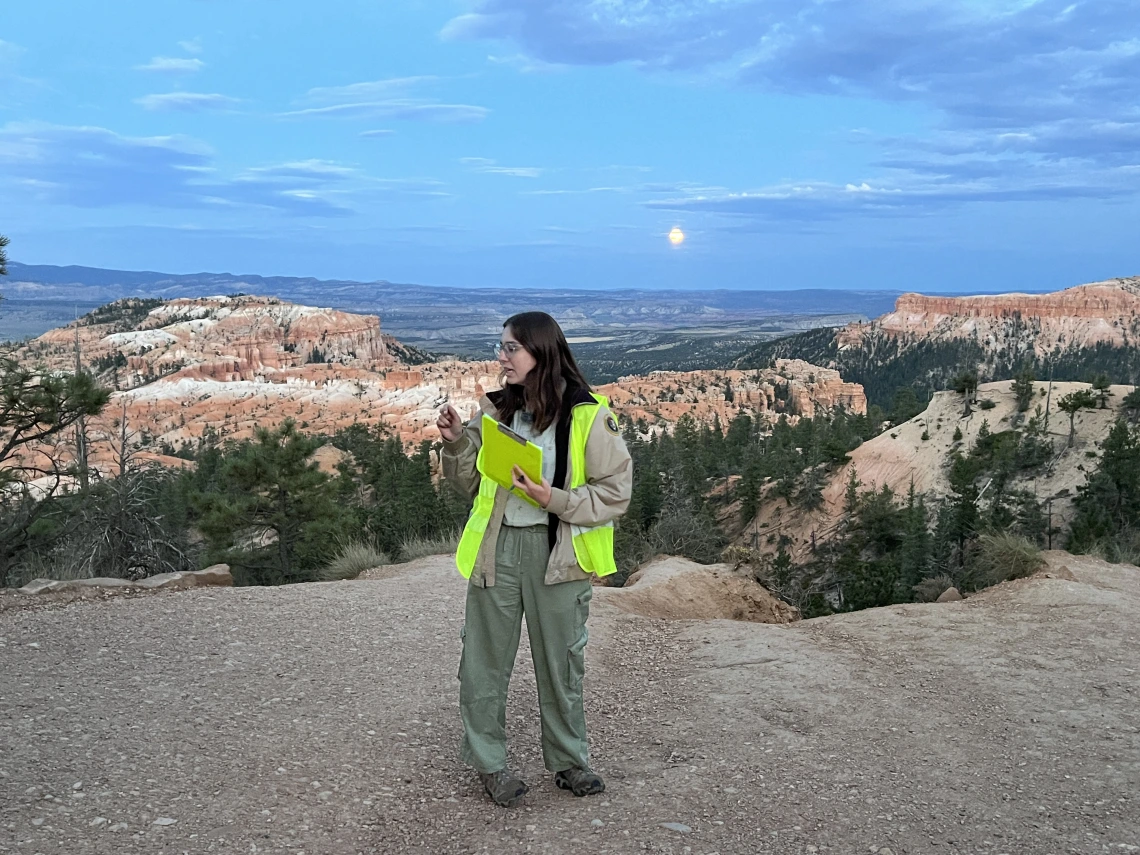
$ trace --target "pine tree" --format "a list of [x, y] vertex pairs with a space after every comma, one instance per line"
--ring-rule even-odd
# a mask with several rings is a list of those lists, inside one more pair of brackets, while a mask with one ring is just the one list
[[1102, 444], [1102, 456], [1098, 467], [1080, 491], [1074, 503], [1077, 512], [1071, 527], [1071, 533], [1067, 546], [1071, 551], [1085, 551], [1101, 540], [1117, 541], [1123, 533], [1132, 537], [1140, 526], [1140, 432], [1131, 428], [1123, 419], [1118, 419]]
[[200, 514], [199, 526], [211, 546], [211, 557], [231, 564], [238, 584], [281, 584], [314, 580], [317, 570], [331, 558], [335, 545], [351, 532], [351, 515], [337, 500], [331, 477], [320, 471], [310, 458], [322, 440], [298, 433], [293, 420], [286, 420], [278, 429], [258, 428], [254, 440], [240, 445], [223, 454], [217, 474], [218, 492], [198, 493], [193, 497]]
[[1100, 409], [1105, 409], [1107, 404], [1107, 399], [1112, 396], [1110, 389], [1110, 380], [1107, 374], [1101, 373], [1094, 378], [1092, 385], [1092, 391], [1095, 398]]
[[1016, 402], [1017, 412], [1022, 413], [1027, 411], [1034, 396], [1034, 374], [1031, 367], [1027, 365], [1018, 373], [1013, 382], [1012, 389]]
[[925, 504], [923, 497], [917, 493], [912, 479], [909, 486], [906, 504], [903, 513], [903, 540], [900, 559], [900, 584], [899, 599], [911, 599], [913, 589], [927, 574], [930, 559], [931, 541]]
[[1082, 409], [1091, 409], [1095, 407], [1096, 399], [1091, 391], [1082, 389], [1070, 393], [1062, 397], [1058, 402], [1058, 407], [1069, 416], [1070, 424], [1070, 430], [1067, 445], [1072, 448], [1075, 437], [1075, 416]]

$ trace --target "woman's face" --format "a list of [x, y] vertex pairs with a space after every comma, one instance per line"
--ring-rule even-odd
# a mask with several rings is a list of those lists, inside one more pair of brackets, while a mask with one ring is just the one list
[[504, 372], [506, 382], [512, 384], [522, 384], [528, 374], [537, 364], [535, 357], [526, 350], [516, 339], [511, 329], [507, 326], [501, 335], [498, 356], [498, 361]]

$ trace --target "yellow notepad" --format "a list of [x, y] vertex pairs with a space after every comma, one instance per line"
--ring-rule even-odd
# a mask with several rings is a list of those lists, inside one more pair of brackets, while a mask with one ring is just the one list
[[542, 483], [542, 448], [526, 440], [506, 426], [483, 413], [482, 420], [482, 444], [477, 460], [477, 468], [481, 473], [512, 493], [535, 507], [540, 506], [514, 483], [512, 471], [516, 464], [534, 483]]

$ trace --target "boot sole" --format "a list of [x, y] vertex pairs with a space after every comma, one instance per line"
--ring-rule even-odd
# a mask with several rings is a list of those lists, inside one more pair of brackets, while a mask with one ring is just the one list
[[561, 789], [570, 791], [574, 796], [581, 797], [602, 793], [605, 789], [605, 785], [602, 781], [597, 785], [592, 785], [586, 788], [579, 790], [572, 788], [564, 779], [556, 777], [555, 784]]
[[509, 798], [500, 800], [496, 798], [491, 791], [485, 788], [486, 793], [496, 805], [506, 808], [513, 808], [520, 805], [528, 791], [528, 787], [524, 784], [521, 790]]

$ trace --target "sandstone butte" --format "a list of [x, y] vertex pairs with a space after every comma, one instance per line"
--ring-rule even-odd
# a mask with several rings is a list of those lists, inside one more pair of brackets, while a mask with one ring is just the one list
[[[21, 347], [15, 355], [25, 364], [72, 371], [77, 357], [116, 392], [104, 413], [89, 426], [92, 465], [105, 470], [113, 468], [113, 448], [125, 412], [130, 442], [145, 456], [170, 465], [186, 465], [182, 459], [161, 454], [160, 449], [193, 448], [208, 431], [223, 439], [249, 439], [258, 427], [274, 427], [291, 418], [306, 432], [330, 433], [353, 424], [384, 425], [408, 444], [439, 438], [434, 424], [439, 407], [449, 402], [465, 417], [473, 414], [483, 392], [499, 387], [497, 363], [448, 361], [409, 365], [401, 343], [381, 333], [380, 318], [292, 304], [267, 297], [236, 296], [172, 300], [158, 304], [129, 301], [112, 304], [72, 324], [49, 332]], [[841, 381], [838, 372], [795, 360], [779, 360], [774, 368], [746, 371], [656, 372], [644, 377], [628, 377], [599, 388], [619, 413], [643, 420], [646, 431], [663, 431], [687, 412], [700, 423], [727, 423], [741, 411], [771, 422], [785, 413], [792, 421], [840, 406], [861, 414], [867, 410], [862, 386]]]
[[1057, 349], [1082, 348], [1102, 343], [1114, 346], [1132, 346], [1140, 342], [1140, 276], [1081, 285], [1053, 293], [1034, 295], [1011, 293], [991, 296], [939, 297], [908, 293], [898, 297], [894, 311], [869, 322], [851, 324], [837, 331], [836, 342], [840, 348], [860, 345], [875, 334], [906, 340], [975, 338], [988, 349], [1001, 351], [1009, 346], [1023, 351], [1031, 348], [1039, 357]]

